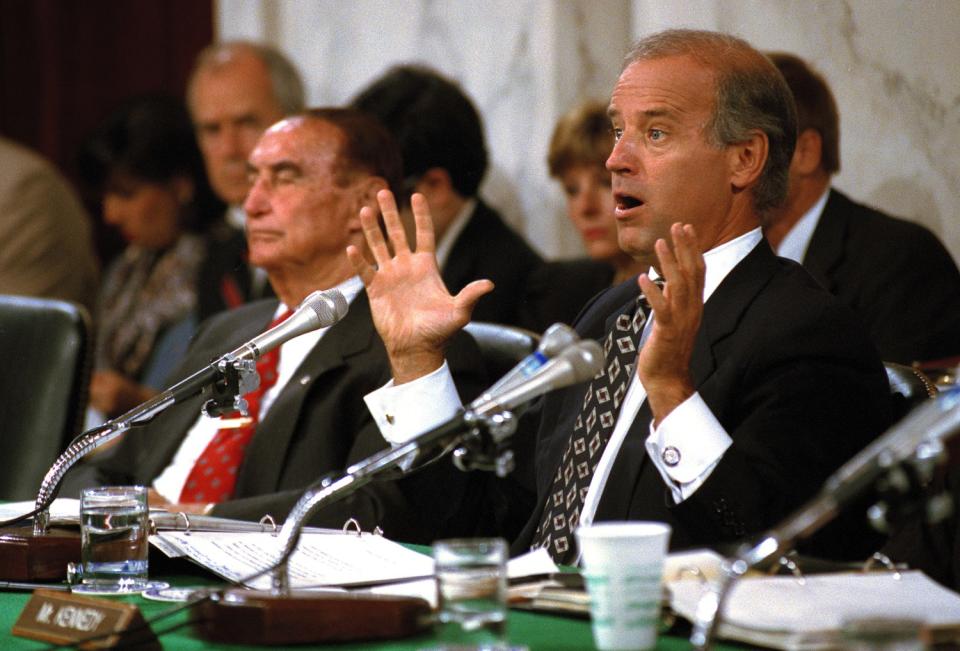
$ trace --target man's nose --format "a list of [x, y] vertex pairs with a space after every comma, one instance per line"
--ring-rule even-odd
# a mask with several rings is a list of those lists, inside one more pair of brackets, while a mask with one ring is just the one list
[[637, 166], [637, 158], [632, 145], [626, 137], [622, 137], [615, 142], [612, 150], [606, 162], [606, 169], [613, 174], [621, 173], [629, 173], [636, 170]]
[[218, 135], [218, 149], [221, 156], [227, 158], [245, 158], [247, 152], [244, 151], [242, 133], [238, 127], [231, 125], [227, 125], [223, 127]]
[[265, 212], [268, 206], [268, 201], [263, 182], [258, 179], [251, 184], [243, 204], [243, 208], [249, 218], [253, 218], [260, 215]]
[[107, 193], [103, 199], [103, 217], [105, 222], [112, 225], [116, 225], [122, 221], [122, 213], [123, 215], [122, 202], [116, 197]]

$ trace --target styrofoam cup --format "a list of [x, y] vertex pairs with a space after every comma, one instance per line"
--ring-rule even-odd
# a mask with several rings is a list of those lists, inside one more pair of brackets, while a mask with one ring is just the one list
[[669, 525], [658, 522], [606, 522], [579, 527], [576, 534], [582, 557], [581, 562], [591, 602], [591, 615], [594, 640], [598, 648], [604, 651], [650, 649], [656, 645], [657, 629], [661, 602], [663, 565], [671, 529]]

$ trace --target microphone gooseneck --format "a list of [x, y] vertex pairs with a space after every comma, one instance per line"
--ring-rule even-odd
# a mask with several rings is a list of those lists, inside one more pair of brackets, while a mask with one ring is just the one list
[[134, 425], [146, 422], [170, 406], [198, 394], [222, 376], [221, 367], [243, 361], [256, 360], [265, 353], [299, 335], [336, 324], [348, 311], [348, 303], [340, 292], [334, 289], [314, 292], [304, 299], [290, 318], [229, 353], [118, 417], [77, 437], [57, 459], [43, 478], [35, 504], [38, 511], [34, 524], [35, 533], [45, 534], [48, 523], [48, 506], [57, 492], [64, 475], [79, 460], [94, 450], [119, 436]]

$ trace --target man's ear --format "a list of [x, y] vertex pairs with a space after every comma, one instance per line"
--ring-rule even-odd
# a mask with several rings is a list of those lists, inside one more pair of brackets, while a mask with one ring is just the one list
[[742, 190], [754, 184], [761, 175], [768, 156], [769, 143], [766, 134], [759, 130], [751, 131], [747, 140], [728, 146], [729, 163], [731, 176], [731, 184], [738, 190]]
[[821, 134], [815, 129], [809, 128], [802, 131], [798, 136], [796, 147], [791, 163], [790, 173], [806, 176], [815, 173], [820, 169], [821, 165], [823, 143]]

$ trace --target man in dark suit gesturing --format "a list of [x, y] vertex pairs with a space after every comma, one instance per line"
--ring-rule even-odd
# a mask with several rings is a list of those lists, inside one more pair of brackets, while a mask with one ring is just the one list
[[[740, 39], [711, 32], [675, 30], [649, 36], [633, 49], [613, 91], [609, 110], [616, 142], [609, 158], [620, 246], [651, 270], [596, 297], [574, 325], [582, 336], [601, 339], [606, 352], [605, 368], [591, 382], [551, 394], [542, 404], [530, 474], [515, 477], [536, 493], [535, 507], [513, 547], [545, 546], [559, 562], [578, 559], [573, 533], [578, 525], [599, 520], [650, 519], [671, 523], [673, 548], [735, 541], [770, 526], [811, 496], [830, 473], [888, 425], [888, 388], [882, 365], [851, 312], [816, 284], [798, 264], [776, 258], [760, 232], [760, 215], [782, 200], [797, 122], [789, 90], [769, 60]], [[352, 247], [350, 257], [368, 290], [375, 322], [390, 356], [395, 383], [376, 394], [389, 411], [377, 417], [382, 429], [399, 438], [416, 417], [403, 393], [433, 382], [432, 404], [436, 410], [447, 384], [441, 344], [469, 320], [471, 307], [492, 285], [480, 279], [453, 296], [444, 290], [433, 261], [429, 212], [423, 197], [413, 196], [418, 238], [415, 254], [407, 246], [389, 193], [378, 194], [392, 248], [391, 253], [369, 208], [362, 213], [364, 230], [377, 264], [375, 269]], [[821, 551], [856, 554], [851, 547]]]
[[[345, 255], [346, 245], [363, 243], [358, 214], [361, 206], [374, 204], [376, 192], [400, 182], [400, 154], [388, 133], [371, 118], [347, 109], [319, 109], [283, 120], [266, 131], [249, 157], [251, 188], [244, 205], [249, 217], [246, 230], [251, 262], [265, 269], [279, 300], [261, 300], [221, 314], [206, 322], [174, 378], [178, 379], [256, 336], [316, 289], [338, 288], [350, 303], [348, 314], [333, 327], [295, 337], [281, 346], [275, 368], [259, 368], [261, 384], [274, 385], [250, 401], [253, 423], [200, 416], [201, 397], [173, 406], [145, 428], [128, 433], [118, 448], [82, 471], [80, 483], [142, 483], [151, 486], [151, 506], [254, 520], [268, 513], [283, 519], [305, 487], [327, 473], [340, 471], [387, 446], [364, 405], [363, 396], [390, 378], [385, 350], [373, 327], [367, 298]], [[319, 513], [317, 523], [339, 527], [352, 516], [367, 530], [379, 525], [390, 537], [427, 542], [444, 533], [447, 522], [458, 510], [468, 476], [447, 465], [437, 464], [406, 480], [378, 483]], [[483, 367], [469, 341], [452, 347], [467, 369]], [[465, 395], [476, 394], [486, 378], [461, 373]]]

